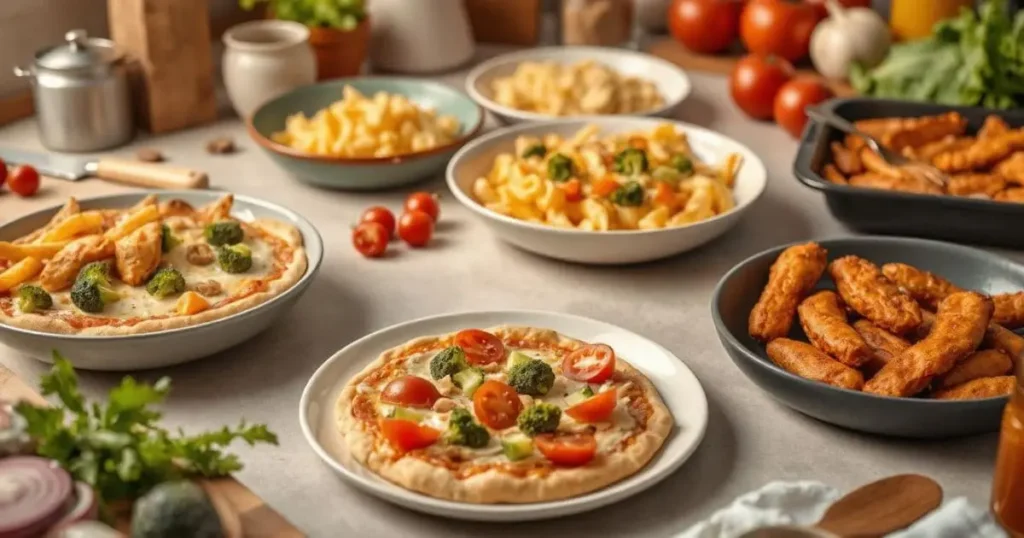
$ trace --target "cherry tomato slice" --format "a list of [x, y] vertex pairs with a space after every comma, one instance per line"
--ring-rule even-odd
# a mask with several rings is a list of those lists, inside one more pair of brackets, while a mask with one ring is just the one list
[[474, 412], [478, 419], [485, 425], [494, 429], [504, 429], [514, 425], [523, 407], [518, 395], [512, 387], [499, 381], [487, 380], [473, 393]]
[[367, 257], [372, 258], [381, 256], [386, 250], [388, 242], [388, 233], [384, 226], [377, 222], [365, 222], [360, 224], [353, 230], [352, 239], [353, 245], [358, 252]]
[[399, 220], [398, 229], [398, 236], [409, 245], [413, 247], [421, 247], [426, 245], [431, 239], [434, 227], [434, 222], [427, 213], [420, 211], [410, 211], [402, 214]]
[[497, 337], [484, 331], [476, 329], [467, 329], [457, 333], [453, 342], [463, 350], [469, 363], [479, 365], [501, 362], [505, 359], [505, 348], [501, 340]]
[[12, 169], [7, 177], [7, 181], [9, 189], [19, 195], [25, 197], [34, 195], [38, 190], [40, 183], [40, 177], [36, 169], [27, 165], [21, 165]]
[[416, 192], [409, 195], [405, 201], [404, 208], [405, 212], [421, 211], [429, 215], [433, 221], [437, 221], [439, 217], [440, 209], [438, 198], [435, 194], [424, 192]]
[[565, 194], [566, 201], [571, 202], [580, 202], [583, 198], [581, 182], [578, 179], [574, 178], [560, 185], [560, 187]]
[[612, 348], [603, 344], [590, 344], [582, 347], [572, 352], [563, 359], [562, 367], [564, 375], [575, 380], [588, 383], [602, 383], [611, 377], [615, 369], [615, 354]]
[[433, 383], [421, 377], [410, 375], [406, 375], [388, 382], [381, 394], [381, 402], [416, 408], [431, 408], [441, 395]]
[[617, 392], [614, 388], [598, 394], [580, 403], [565, 410], [566, 414], [579, 422], [592, 423], [605, 422], [610, 418], [617, 404]]
[[382, 206], [373, 206], [364, 211], [360, 218], [360, 223], [369, 222], [376, 222], [382, 225], [388, 231], [389, 237], [393, 237], [395, 233], [396, 221], [394, 214], [388, 209]]
[[557, 465], [569, 467], [574, 467], [584, 465], [592, 460], [596, 454], [597, 444], [593, 435], [585, 433], [576, 433], [574, 434], [542, 434], [534, 437], [534, 441], [537, 448], [548, 460]]
[[433, 428], [422, 426], [411, 420], [380, 418], [378, 424], [382, 433], [394, 449], [400, 453], [427, 447], [435, 443], [440, 436], [441, 432]]

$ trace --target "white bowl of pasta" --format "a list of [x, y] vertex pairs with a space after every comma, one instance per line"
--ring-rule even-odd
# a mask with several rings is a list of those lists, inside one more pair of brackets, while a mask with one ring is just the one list
[[572, 116], [630, 115], [670, 117], [691, 91], [691, 83], [684, 71], [670, 63], [645, 53], [604, 47], [548, 47], [508, 53], [483, 62], [469, 73], [466, 84], [467, 94], [504, 124], [543, 121]]
[[498, 237], [527, 251], [567, 261], [592, 264], [618, 264], [644, 262], [685, 252], [715, 239], [730, 229], [765, 190], [768, 175], [762, 162], [749, 148], [716, 132], [685, 123], [652, 118], [591, 117], [521, 125], [498, 130], [469, 143], [454, 156], [447, 168], [447, 183], [456, 198], [485, 222]]

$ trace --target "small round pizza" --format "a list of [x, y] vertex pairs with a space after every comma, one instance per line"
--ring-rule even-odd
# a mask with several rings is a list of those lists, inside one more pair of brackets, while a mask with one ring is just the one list
[[546, 329], [505, 326], [485, 330], [469, 329], [442, 336], [420, 338], [385, 352], [343, 387], [336, 411], [338, 429], [355, 459], [386, 479], [402, 487], [435, 497], [470, 503], [534, 503], [576, 496], [610, 485], [641, 470], [658, 451], [671, 431], [673, 419], [651, 382], [606, 345], [585, 343]]
[[269, 219], [243, 221], [231, 216], [233, 196], [229, 194], [210, 205], [196, 209], [181, 199], [160, 200], [150, 195], [131, 208], [83, 210], [73, 198], [42, 227], [12, 242], [0, 242], [0, 324], [52, 333], [100, 336], [122, 336], [185, 327], [219, 319], [253, 308], [293, 287], [306, 271], [307, 260], [300, 231], [291, 224]]

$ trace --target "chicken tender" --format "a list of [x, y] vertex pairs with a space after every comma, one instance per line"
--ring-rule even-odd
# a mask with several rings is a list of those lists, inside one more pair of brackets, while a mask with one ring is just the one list
[[824, 271], [827, 263], [827, 251], [819, 245], [813, 242], [786, 248], [771, 266], [767, 284], [750, 314], [748, 321], [748, 332], [754, 338], [762, 342], [786, 336], [789, 332], [799, 303], [812, 290]]
[[863, 369], [870, 374], [876, 373], [892, 360], [907, 350], [912, 345], [902, 338], [888, 332], [865, 319], [855, 321], [853, 327], [873, 351], [872, 357], [864, 364]]
[[802, 328], [813, 345], [842, 363], [855, 368], [860, 366], [872, 358], [872, 350], [856, 330], [848, 324], [846, 314], [842, 308], [839, 297], [834, 291], [821, 291], [805, 299], [797, 308]]
[[860, 390], [864, 383], [862, 374], [858, 371], [835, 360], [813, 346], [806, 343], [785, 338], [779, 338], [767, 343], [767, 354], [774, 363], [789, 372], [804, 378], [851, 390]]
[[926, 338], [933, 328], [935, 320], [935, 314], [929, 310], [922, 309], [922, 323], [908, 335], [913, 340], [918, 341]]
[[1013, 329], [1024, 327], [1024, 291], [1013, 293], [1005, 293], [992, 296], [995, 309], [993, 314], [992, 321], [1009, 329]]
[[878, 267], [869, 261], [855, 256], [846, 256], [833, 261], [829, 267], [829, 271], [844, 302], [857, 313], [885, 329], [898, 335], [904, 334], [921, 325], [921, 308], [909, 295], [903, 293], [893, 282], [886, 278]]
[[978, 138], [986, 139], [1001, 136], [1009, 132], [1010, 128], [1003, 118], [992, 113], [991, 115], [987, 116], [981, 128], [978, 133]]
[[1024, 338], [1014, 332], [994, 323], [990, 323], [986, 331], [985, 337], [982, 345], [987, 348], [998, 349], [1007, 354], [1015, 364], [1024, 359]]
[[949, 295], [963, 290], [945, 279], [930, 272], [902, 263], [890, 263], [882, 266], [882, 272], [885, 276], [913, 298], [928, 308], [937, 308], [938, 304]]
[[966, 174], [960, 174], [951, 176], [945, 188], [949, 194], [960, 196], [968, 196], [983, 195], [991, 198], [1006, 188], [1007, 182], [1005, 178], [1000, 175], [984, 173], [970, 173]]
[[948, 152], [937, 155], [933, 160], [934, 166], [948, 173], [966, 172], [975, 169], [990, 167], [1003, 160], [1015, 151], [1024, 149], [1024, 131], [1011, 131], [1004, 134], [984, 139], [978, 139], [971, 147], [961, 150]]
[[118, 272], [122, 281], [131, 286], [141, 286], [156, 271], [161, 261], [162, 251], [162, 232], [160, 223], [153, 222], [143, 226], [116, 242], [115, 249], [115, 259]]
[[1008, 158], [999, 163], [993, 168], [993, 172], [1002, 176], [1008, 181], [1016, 184], [1020, 186], [1024, 186], [1024, 151], [1017, 151]]
[[823, 177], [830, 182], [835, 184], [844, 185], [848, 183], [846, 178], [833, 164], [826, 164], [823, 170]]
[[48, 261], [39, 278], [41, 287], [53, 293], [70, 287], [82, 267], [91, 262], [106, 259], [114, 256], [114, 246], [113, 242], [101, 235], [91, 235], [70, 242]]
[[890, 362], [869, 381], [865, 385], [864, 390], [875, 394], [898, 397], [907, 397], [915, 395], [925, 389], [934, 377], [947, 373], [962, 359], [974, 351], [982, 341], [994, 307], [990, 298], [974, 292], [959, 292], [949, 296], [940, 304], [932, 329], [926, 338], [915, 344]]
[[1013, 366], [1011, 359], [1003, 351], [992, 349], [978, 351], [970, 355], [945, 374], [935, 379], [933, 386], [937, 389], [947, 389], [980, 378], [1002, 376], [1011, 373]]
[[871, 171], [851, 177], [847, 180], [849, 185], [865, 188], [870, 188], [924, 194], [941, 194], [941, 190], [926, 179], [917, 175], [902, 174], [895, 177]]
[[1016, 385], [1015, 376], [1000, 376], [976, 379], [960, 385], [933, 393], [934, 399], [947, 400], [961, 400], [980, 399], [1012, 395]]
[[998, 201], [1018, 203], [1024, 203], [1024, 187], [1017, 188], [1010, 188], [995, 194], [994, 199]]
[[838, 170], [844, 175], [855, 175], [863, 172], [864, 168], [859, 156], [859, 152], [849, 149], [839, 142], [832, 142], [830, 146], [832, 151], [832, 158]]

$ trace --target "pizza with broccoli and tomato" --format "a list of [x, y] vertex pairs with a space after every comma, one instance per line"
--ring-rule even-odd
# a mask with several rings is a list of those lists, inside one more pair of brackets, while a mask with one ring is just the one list
[[649, 462], [671, 432], [673, 419], [651, 382], [606, 345], [585, 343], [546, 329], [504, 326], [487, 330], [469, 329], [446, 335], [420, 338], [386, 351], [345, 386], [337, 404], [337, 426], [354, 458], [384, 478], [407, 489], [436, 497], [471, 503], [527, 503], [559, 499], [588, 493], [636, 473]]

